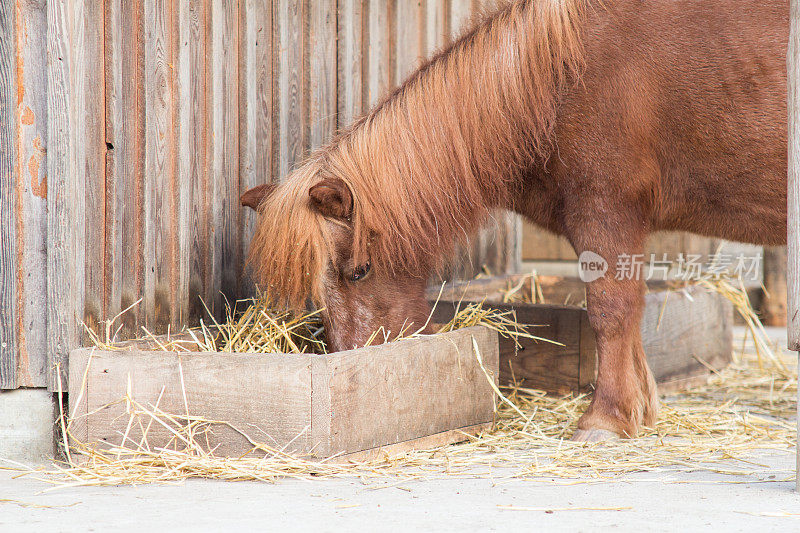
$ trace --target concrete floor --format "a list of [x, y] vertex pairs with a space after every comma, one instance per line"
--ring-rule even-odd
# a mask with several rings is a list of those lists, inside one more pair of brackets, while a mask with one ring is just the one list
[[[366, 485], [355, 479], [305, 481], [287, 480], [273, 484], [193, 480], [176, 486], [78, 487], [41, 492], [51, 486], [28, 477], [12, 479], [12, 472], [0, 472], [0, 531], [201, 531], [279, 531], [285, 529], [316, 532], [346, 530], [389, 531], [423, 530], [442, 531], [511, 531], [519, 528], [550, 531], [759, 531], [800, 531], [800, 495], [793, 491], [794, 481], [786, 481], [794, 467], [794, 455], [788, 454], [760, 456], [762, 473], [747, 479], [706, 473], [649, 472], [626, 477], [622, 481], [586, 484], [556, 484], [551, 480], [534, 481], [502, 478], [511, 470], [495, 469], [495, 480], [447, 477], [395, 484], [396, 480]], [[567, 510], [588, 507], [622, 507], [626, 510]], [[524, 508], [551, 508], [552, 512]]]
[[[345, 530], [386, 531], [509, 531], [518, 529], [552, 531], [746, 531], [751, 532], [800, 531], [800, 494], [794, 492], [795, 451], [783, 453], [765, 452], [754, 456], [752, 476], [729, 476], [703, 472], [645, 472], [604, 483], [573, 483], [568, 480], [526, 480], [509, 478], [525, 464], [494, 468], [493, 479], [437, 476], [426, 480], [400, 483], [394, 478], [364, 484], [356, 478], [306, 481], [284, 480], [274, 484], [194, 480], [171, 486], [73, 487], [47, 491], [52, 486], [29, 476], [13, 479], [17, 472], [0, 470], [0, 532], [48, 531], [221, 531], [278, 531], [284, 529], [319, 532]], [[785, 330], [770, 328], [769, 335], [785, 346]], [[589, 507], [631, 508], [623, 510], [580, 510]]]

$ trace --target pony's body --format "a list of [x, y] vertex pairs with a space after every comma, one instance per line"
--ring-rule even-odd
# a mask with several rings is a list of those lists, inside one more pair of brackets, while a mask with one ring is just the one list
[[[596, 8], [574, 0], [516, 2], [483, 22], [416, 72], [398, 89], [261, 202], [262, 194], [246, 204], [261, 205], [264, 215], [251, 251], [258, 277], [280, 295], [296, 302], [309, 295], [327, 308], [327, 326], [333, 348], [348, 348], [363, 341], [380, 326], [393, 331], [423, 323], [428, 310], [424, 298], [425, 279], [448, 255], [457, 239], [474, 231], [492, 208], [510, 208], [570, 240], [578, 253], [588, 249], [603, 256], [613, 268], [619, 255], [641, 253], [648, 233], [658, 230], [681, 230], [764, 244], [782, 244], [786, 234], [786, 159], [785, 53], [788, 34], [788, 7], [783, 0], [750, 5], [745, 13], [736, 1], [618, 0]], [[579, 423], [578, 439], [597, 439], [612, 434], [635, 436], [640, 424], [654, 421], [656, 389], [646, 365], [639, 332], [644, 282], [607, 276], [587, 285], [589, 318], [597, 336], [600, 365], [594, 402]]]

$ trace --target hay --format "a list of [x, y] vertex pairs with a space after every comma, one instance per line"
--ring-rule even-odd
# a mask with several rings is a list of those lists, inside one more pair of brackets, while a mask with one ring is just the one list
[[[503, 387], [501, 393], [509, 402], [498, 402], [496, 427], [461, 444], [382, 457], [371, 461], [339, 464], [294, 456], [249, 437], [254, 452], [239, 458], [217, 457], [205, 442], [206, 433], [226, 423], [183, 414], [165, 413], [156, 405], [140, 405], [129, 394], [120, 401], [126, 404], [130, 418], [127, 428], [138, 428], [142, 437], [135, 440], [127, 432], [109, 449], [73, 441], [69, 462], [43, 477], [57, 486], [171, 483], [197, 477], [224, 480], [257, 480], [273, 482], [282, 478], [356, 477], [375, 486], [390, 486], [406, 480], [444, 476], [490, 477], [496, 479], [504, 476], [567, 483], [613, 480], [627, 474], [646, 471], [673, 472], [704, 471], [732, 475], [747, 481], [766, 474], [777, 475], [778, 480], [792, 479], [792, 471], [771, 471], [754, 460], [753, 451], [762, 450], [791, 453], [795, 442], [795, 427], [792, 421], [797, 384], [793, 358], [779, 353], [785, 373], [774, 367], [759, 366], [758, 355], [749, 350], [738, 355], [736, 364], [711, 376], [706, 385], [663, 399], [658, 423], [639, 438], [599, 444], [576, 443], [566, 440], [590, 400], [586, 395], [553, 397], [541, 391], [517, 387]], [[148, 430], [156, 424], [169, 428], [173, 438], [168, 446], [153, 449], [147, 441]], [[66, 435], [70, 435], [72, 420], [65, 416]]]
[[[151, 349], [174, 352], [271, 353], [328, 353], [324, 338], [324, 327], [320, 314], [323, 309], [296, 316], [288, 311], [275, 309], [263, 295], [236, 301], [233, 306], [226, 304], [224, 320], [218, 322], [206, 306], [207, 318], [196, 328], [186, 328], [176, 333], [169, 332], [156, 336], [143, 326], [144, 337], [130, 341], [118, 342], [116, 336], [121, 327], [114, 328], [114, 323], [135, 306], [138, 302], [111, 319], [103, 322], [104, 336], [85, 325], [86, 332], [95, 347], [105, 350], [118, 350], [131, 349], [144, 344]], [[532, 325], [518, 323], [514, 312], [493, 309], [480, 302], [457, 308], [452, 320], [436, 329], [437, 334], [475, 326], [484, 326], [497, 332], [500, 336], [513, 339], [519, 347], [520, 338], [557, 344], [561, 344], [532, 334], [528, 330]], [[373, 333], [364, 346], [371, 346], [378, 339], [388, 342], [421, 336], [428, 323], [415, 330], [406, 327], [395, 333], [381, 329]]]
[[[640, 438], [604, 443], [575, 443], [568, 440], [576, 423], [590, 401], [587, 395], [550, 396], [541, 391], [516, 386], [500, 388], [494, 428], [476, 437], [465, 435], [465, 443], [380, 457], [372, 461], [340, 463], [298, 457], [262, 443], [250, 435], [254, 453], [238, 458], [217, 457], [204, 437], [216, 427], [228, 425], [188, 414], [164, 413], [157, 405], [140, 405], [129, 394], [121, 400], [127, 407], [129, 428], [138, 428], [141, 439], [130, 439], [128, 430], [108, 449], [72, 440], [67, 462], [42, 478], [56, 485], [105, 485], [179, 482], [189, 478], [274, 481], [284, 478], [356, 477], [377, 487], [393, 486], [406, 480], [444, 476], [511, 477], [566, 483], [607, 481], [636, 472], [714, 472], [752, 481], [770, 473], [778, 481], [793, 479], [793, 471], [774, 471], [754, 460], [756, 450], [791, 453], [796, 443], [793, 418], [797, 388], [797, 371], [794, 359], [769, 344], [756, 316], [751, 314], [752, 328], [764, 336], [754, 341], [754, 349], [742, 347], [730, 368], [714, 371], [706, 385], [664, 398], [656, 426], [645, 430]], [[174, 436], [168, 446], [154, 449], [147, 441], [148, 430], [158, 423]], [[222, 327], [219, 338], [228, 346], [240, 341], [252, 347], [249, 336]], [[464, 326], [487, 319], [484, 311], [468, 306], [462, 311]], [[741, 287], [719, 283], [717, 291], [729, 298], [742, 297]], [[61, 411], [65, 436], [71, 437], [72, 418]], [[255, 324], [255, 313], [248, 319], [237, 318], [239, 324]], [[282, 331], [291, 320], [277, 321]], [[751, 308], [742, 301], [740, 312]], [[718, 482], [737, 482], [728, 477]]]

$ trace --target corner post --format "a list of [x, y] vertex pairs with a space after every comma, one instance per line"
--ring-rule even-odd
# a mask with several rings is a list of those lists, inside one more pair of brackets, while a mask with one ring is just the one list
[[[788, 162], [787, 251], [787, 274], [788, 296], [787, 316], [788, 349], [800, 352], [800, 0], [790, 0], [790, 31], [787, 58]], [[800, 492], [800, 446], [797, 446], [796, 489]], [[798, 436], [800, 441], [800, 388], [798, 388]]]

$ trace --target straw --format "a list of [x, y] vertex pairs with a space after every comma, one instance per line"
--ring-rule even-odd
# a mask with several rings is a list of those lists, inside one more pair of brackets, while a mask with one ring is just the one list
[[[110, 448], [76, 441], [71, 431], [74, 420], [61, 413], [65, 436], [70, 439], [70, 460], [43, 477], [57, 486], [171, 483], [195, 477], [229, 480], [275, 481], [284, 478], [355, 477], [367, 482], [395, 485], [397, 480], [450, 476], [535, 479], [552, 483], [578, 483], [614, 480], [631, 473], [653, 471], [663, 474], [702, 471], [731, 476], [713, 482], [754, 481], [771, 474], [777, 481], [793, 479], [793, 470], [778, 470], [759, 464], [757, 452], [793, 453], [796, 436], [793, 418], [797, 388], [796, 361], [770, 344], [742, 288], [727, 280], [706, 280], [702, 284], [726, 297], [751, 318], [749, 329], [752, 345], [744, 339], [731, 367], [715, 370], [703, 386], [663, 398], [656, 426], [644, 429], [640, 437], [604, 443], [576, 443], [568, 440], [590, 398], [585, 394], [554, 396], [517, 384], [496, 390], [498, 397], [495, 427], [479, 436], [465, 436], [466, 443], [384, 456], [371, 461], [338, 463], [297, 456], [264, 443], [235, 427], [254, 446], [251, 453], [239, 458], [220, 457], [207, 445], [206, 434], [228, 423], [190, 415], [163, 412], [158, 405], [141, 405], [129, 393], [119, 401], [128, 407], [129, 428], [141, 428], [142, 437], [136, 442], [125, 433]], [[302, 349], [290, 334], [300, 328], [298, 318], [235, 311], [235, 306], [224, 324], [202, 325], [192, 341], [207, 348], [244, 346], [251, 349], [266, 336], [258, 331], [242, 331], [256, 323], [278, 330], [281, 346]], [[513, 316], [499, 318], [480, 307], [466, 306], [458, 325], [482, 323], [513, 325]], [[157, 449], [148, 442], [148, 429], [154, 425], [166, 429], [173, 438], [168, 445]], [[169, 341], [164, 348], [181, 349], [177, 341]], [[502, 476], [495, 471], [499, 466], [505, 469]], [[458, 324], [444, 325], [443, 331]]]
[[353, 477], [382, 486], [392, 486], [396, 481], [447, 476], [490, 477], [496, 482], [504, 477], [541, 480], [553, 483], [594, 482], [612, 480], [635, 472], [658, 471], [663, 482], [670, 482], [669, 473], [703, 471], [733, 476], [713, 482], [753, 481], [772, 474], [778, 481], [792, 479], [792, 470], [776, 470], [759, 464], [757, 450], [790, 453], [796, 441], [792, 418], [797, 381], [792, 358], [779, 353], [787, 373], [758, 364], [758, 357], [748, 345], [735, 364], [712, 375], [704, 386], [664, 398], [655, 428], [645, 428], [641, 437], [605, 443], [575, 443], [567, 440], [590, 399], [587, 395], [549, 396], [545, 392], [518, 386], [500, 387], [508, 403], [498, 403], [495, 428], [460, 444], [385, 456], [371, 461], [339, 464], [297, 456], [263, 443], [239, 430], [253, 445], [253, 452], [237, 459], [217, 456], [204, 440], [207, 433], [228, 423], [185, 414], [165, 413], [157, 405], [142, 405], [129, 395], [119, 400], [129, 407], [130, 427], [148, 428], [156, 424], [169, 431], [173, 438], [168, 445], [158, 449], [148, 443], [146, 429], [138, 442], [123, 435], [108, 448], [74, 441], [71, 418], [64, 431], [70, 439], [73, 460], [46, 474], [44, 479], [58, 486], [172, 483], [195, 477], [229, 480], [256, 480], [273, 482], [283, 478], [318, 479], [328, 477]]

